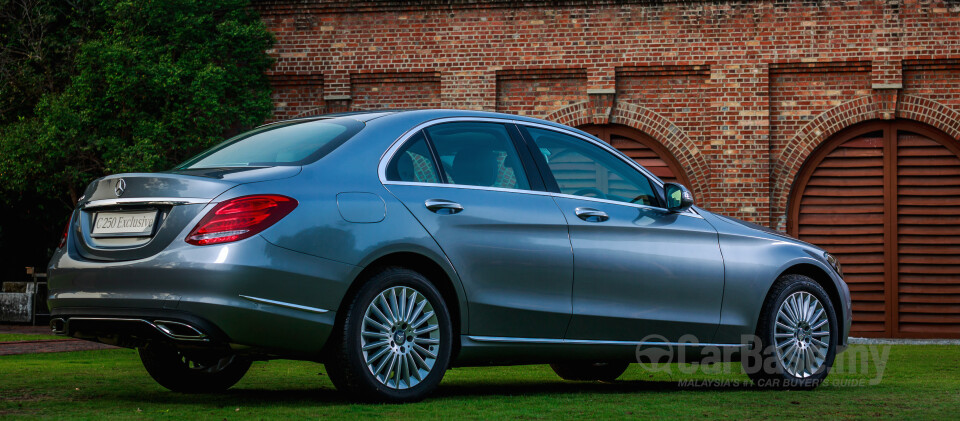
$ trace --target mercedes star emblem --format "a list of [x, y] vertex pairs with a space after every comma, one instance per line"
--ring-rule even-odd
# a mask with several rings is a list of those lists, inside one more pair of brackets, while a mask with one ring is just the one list
[[126, 188], [126, 184], [124, 179], [119, 179], [116, 184], [115, 187], [115, 193], [117, 197], [123, 196], [122, 195]]

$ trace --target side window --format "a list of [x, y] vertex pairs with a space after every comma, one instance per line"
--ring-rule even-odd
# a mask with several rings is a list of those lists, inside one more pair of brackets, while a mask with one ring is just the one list
[[394, 156], [386, 171], [387, 179], [391, 181], [399, 181], [429, 183], [441, 183], [440, 179], [423, 132], [419, 132], [408, 140]]
[[473, 122], [439, 124], [424, 129], [434, 146], [448, 183], [455, 184], [516, 189], [529, 189], [530, 185], [522, 165], [520, 157], [506, 128], [502, 124]]
[[654, 206], [660, 206], [650, 181], [647, 177], [614, 155], [584, 140], [554, 131], [528, 127], [524, 127], [544, 158], [562, 193], [571, 195], [589, 197]]

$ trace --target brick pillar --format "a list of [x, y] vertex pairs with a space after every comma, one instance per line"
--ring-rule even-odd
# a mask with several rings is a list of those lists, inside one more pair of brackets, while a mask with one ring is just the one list
[[612, 108], [614, 103], [616, 90], [612, 88], [609, 89], [588, 89], [587, 92], [589, 100], [589, 116], [592, 120], [592, 124], [609, 124]]
[[872, 89], [879, 94], [882, 100], [880, 113], [882, 119], [888, 120], [896, 118], [899, 93], [903, 88], [902, 60], [877, 60], [872, 63], [871, 73], [872, 83]]

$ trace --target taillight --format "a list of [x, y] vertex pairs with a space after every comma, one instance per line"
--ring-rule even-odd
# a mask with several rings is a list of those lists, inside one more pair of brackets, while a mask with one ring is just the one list
[[295, 199], [278, 195], [253, 195], [235, 198], [220, 203], [209, 212], [186, 237], [186, 242], [197, 246], [216, 244], [237, 241], [253, 236], [269, 227], [287, 215], [297, 207], [298, 203]]
[[70, 221], [69, 219], [67, 223], [65, 226], [58, 248], [62, 248], [66, 246], [67, 242], [70, 225]]

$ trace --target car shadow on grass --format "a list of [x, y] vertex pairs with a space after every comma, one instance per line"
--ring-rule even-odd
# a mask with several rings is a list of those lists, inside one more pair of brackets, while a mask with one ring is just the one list
[[525, 395], [598, 393], [666, 393], [686, 391], [730, 391], [759, 390], [749, 380], [716, 381], [707, 380], [692, 384], [682, 383], [678, 381], [653, 381], [635, 380], [608, 382], [559, 382], [529, 383], [465, 384], [442, 385], [431, 395], [436, 397], [447, 396], [452, 397], [504, 395], [508, 396]]
[[232, 407], [247, 407], [277, 405], [292, 406], [312, 406], [328, 404], [342, 404], [351, 402], [346, 396], [331, 388], [301, 389], [275, 389], [241, 388], [218, 393], [209, 393], [191, 394], [174, 392], [163, 389], [144, 391], [131, 391], [117, 394], [112, 397], [121, 400], [143, 404], [182, 405], [194, 405], [219, 408]]
[[[692, 385], [671, 381], [652, 381], [631, 380], [606, 383], [600, 382], [568, 382], [466, 383], [441, 384], [425, 401], [479, 397], [530, 396], [577, 394], [667, 393], [686, 391], [714, 392], [758, 390], [749, 380], [735, 380], [727, 382], [706, 381]], [[214, 394], [184, 394], [162, 390], [134, 393], [124, 393], [115, 397], [127, 401], [143, 403], [196, 405], [217, 407], [279, 405], [294, 406], [339, 405], [353, 405], [356, 401], [330, 387], [312, 389], [278, 389], [240, 388]]]

